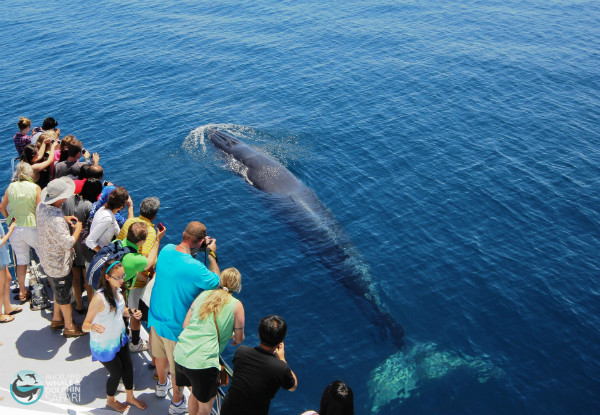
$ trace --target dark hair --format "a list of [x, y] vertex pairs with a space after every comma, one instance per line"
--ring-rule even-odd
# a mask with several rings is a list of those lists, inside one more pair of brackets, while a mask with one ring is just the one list
[[42, 126], [42, 130], [46, 131], [49, 130], [56, 128], [58, 126], [58, 122], [53, 118], [52, 117], [48, 117], [44, 119]]
[[122, 187], [117, 187], [110, 193], [107, 201], [106, 206], [110, 211], [117, 208], [122, 208], [128, 200], [129, 196], [128, 192]]
[[141, 241], [145, 241], [147, 237], [148, 233], [148, 227], [146, 223], [142, 222], [135, 222], [129, 226], [129, 227], [126, 239], [130, 242], [136, 244]]
[[262, 318], [259, 323], [258, 332], [259, 338], [261, 343], [269, 347], [277, 347], [284, 339], [287, 332], [287, 323], [279, 316], [275, 315], [271, 315]]
[[87, 179], [83, 185], [82, 189], [79, 194], [83, 200], [87, 200], [93, 203], [97, 201], [99, 196], [102, 191], [103, 186], [101, 181], [97, 179]]
[[326, 387], [323, 392], [320, 404], [319, 415], [353, 415], [354, 413], [353, 393], [351, 388], [341, 380], [336, 380]]
[[60, 152], [59, 162], [64, 161], [66, 161], [69, 155], [68, 153], [68, 149], [69, 145], [75, 138], [74, 136], [69, 134], [62, 139], [59, 146]]
[[37, 153], [38, 151], [35, 145], [31, 144], [27, 144], [23, 149], [21, 156], [21, 161], [23, 161], [29, 164], [33, 164], [33, 159]]
[[79, 171], [78, 178], [80, 180], [86, 179], [89, 177], [90, 165], [86, 163], [82, 165], [81, 166]]
[[[113, 311], [116, 315], [117, 309], [117, 305], [114, 296], [112, 288], [109, 283], [105, 276], [107, 273], [108, 268], [109, 268], [118, 260], [107, 260], [103, 266], [101, 275], [102, 275], [99, 287], [103, 289], [103, 293], [106, 300], [110, 307], [110, 311]], [[110, 269], [110, 272], [114, 271], [114, 270], [123, 266], [122, 263], [116, 265]]]
[[160, 200], [156, 197], [150, 197], [143, 199], [140, 205], [140, 215], [148, 219], [153, 220], [156, 216], [160, 206]]
[[70, 157], [74, 157], [78, 155], [82, 150], [83, 146], [81, 142], [75, 138], [74, 137], [70, 143], [69, 141], [68, 148], [68, 156]]

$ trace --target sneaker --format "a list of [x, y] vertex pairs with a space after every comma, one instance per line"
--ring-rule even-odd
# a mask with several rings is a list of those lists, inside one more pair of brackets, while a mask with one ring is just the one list
[[130, 352], [134, 353], [137, 352], [147, 351], [149, 348], [149, 343], [145, 340], [140, 339], [139, 343], [136, 345], [130, 342], [129, 345]]
[[181, 403], [177, 406], [171, 401], [170, 405], [169, 406], [169, 415], [181, 415], [187, 413], [187, 403], [184, 395]]
[[170, 379], [167, 379], [166, 384], [161, 386], [157, 380], [155, 395], [159, 398], [165, 398], [168, 392], [171, 387]]
[[79, 337], [87, 334], [88, 333], [82, 331], [76, 324], [73, 329], [69, 329], [65, 328], [63, 330], [63, 336], [68, 338], [73, 337]]
[[[126, 392], [126, 389], [123, 380], [121, 379], [117, 388], [117, 392]], [[135, 389], [135, 383], [132, 388], [134, 391]]]

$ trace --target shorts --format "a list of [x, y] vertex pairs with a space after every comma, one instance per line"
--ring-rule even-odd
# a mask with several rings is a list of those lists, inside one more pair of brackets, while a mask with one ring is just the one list
[[220, 370], [214, 367], [205, 369], [189, 369], [182, 366], [175, 362], [176, 372], [176, 385], [180, 387], [187, 386], [192, 388], [192, 393], [197, 400], [204, 403], [209, 401], [216, 396], [219, 383], [219, 374]]
[[0, 271], [2, 271], [7, 268], [7, 265], [0, 265]]
[[139, 309], [139, 303], [144, 291], [144, 288], [133, 288], [129, 290], [128, 295], [128, 299], [127, 303], [129, 308]]
[[89, 248], [83, 243], [79, 240], [75, 243], [73, 250], [75, 254], [73, 262], [73, 266], [83, 268], [85, 267], [85, 264], [86, 256], [88, 253]]
[[53, 291], [58, 305], [70, 305], [73, 299], [72, 296], [72, 289], [73, 277], [71, 272], [65, 276], [60, 278], [56, 278], [48, 276], [48, 281], [49, 281]]
[[17, 265], [28, 265], [30, 261], [30, 248], [33, 248], [37, 250], [38, 244], [38, 233], [36, 227], [26, 227], [16, 226], [9, 240], [16, 258]]
[[[144, 288], [133, 288], [128, 291], [127, 306], [132, 309], [137, 309], [143, 311], [140, 306], [141, 302], [141, 298], [144, 292]], [[146, 314], [142, 316], [141, 321], [147, 321], [147, 312], [148, 308], [145, 306]]]
[[8, 248], [8, 244], [6, 244], [1, 247], [0, 248], [0, 269], [2, 269], [7, 266], [11, 264], [10, 255]]
[[175, 365], [173, 355], [176, 344], [176, 342], [162, 337], [156, 333], [156, 332], [153, 326], [150, 333], [151, 339], [151, 348], [152, 356], [156, 358], [167, 358], [169, 363], [169, 368], [171, 374], [175, 373]]

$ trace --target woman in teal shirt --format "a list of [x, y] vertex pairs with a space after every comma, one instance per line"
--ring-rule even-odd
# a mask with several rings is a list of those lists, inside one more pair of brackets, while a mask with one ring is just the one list
[[186, 386], [191, 387], [188, 409], [190, 415], [209, 415], [217, 393], [220, 367], [219, 357], [232, 336], [234, 345], [239, 345], [244, 339], [244, 324], [245, 318], [243, 304], [231, 295], [241, 290], [241, 275], [236, 268], [227, 268], [220, 274], [220, 288], [202, 292], [196, 299], [189, 310], [183, 325], [184, 329], [181, 333], [174, 351], [174, 357], [176, 369], [176, 384], [181, 387]]

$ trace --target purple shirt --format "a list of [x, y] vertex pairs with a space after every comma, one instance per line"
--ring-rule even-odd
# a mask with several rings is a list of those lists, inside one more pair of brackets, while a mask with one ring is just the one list
[[20, 157], [22, 153], [25, 146], [31, 143], [31, 140], [29, 135], [23, 134], [21, 132], [17, 132], [13, 137], [15, 146]]

